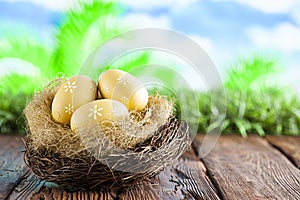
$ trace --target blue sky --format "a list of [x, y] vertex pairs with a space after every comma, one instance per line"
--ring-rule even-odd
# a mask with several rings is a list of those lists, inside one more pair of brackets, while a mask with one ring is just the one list
[[[230, 64], [240, 55], [246, 55], [256, 52], [263, 52], [276, 55], [286, 67], [286, 71], [281, 78], [297, 85], [300, 75], [300, 38], [300, 5], [300, 1], [296, 0], [184, 0], [154, 0], [150, 1], [132, 0], [120, 0], [127, 8], [127, 12], [123, 20], [136, 27], [157, 27], [171, 29], [182, 33], [198, 42], [207, 52], [219, 68], [223, 68]], [[40, 34], [42, 38], [46, 41], [53, 29], [53, 18], [62, 16], [59, 13], [73, 5], [73, 0], [67, 0], [63, 1], [59, 0], [46, 1], [42, 0], [31, 0], [27, 1], [19, 0], [6, 0], [0, 2], [0, 28], [5, 26], [14, 27], [16, 24], [28, 27]]]

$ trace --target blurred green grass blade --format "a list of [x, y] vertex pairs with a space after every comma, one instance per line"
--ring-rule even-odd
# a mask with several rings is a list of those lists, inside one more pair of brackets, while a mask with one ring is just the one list
[[265, 136], [265, 133], [262, 127], [259, 123], [253, 123], [252, 126], [260, 136]]
[[31, 98], [35, 90], [37, 85], [40, 85], [38, 80], [40, 79], [24, 75], [16, 74], [11, 74], [1, 77], [0, 88], [0, 133], [15, 133], [13, 134], [20, 133], [24, 133], [25, 119], [23, 114], [23, 110], [26, 104]]
[[225, 119], [222, 127], [222, 131], [226, 130], [229, 126], [231, 122], [230, 121], [229, 119]]
[[6, 37], [5, 39], [0, 40], [0, 59], [7, 58], [15, 58], [20, 59], [29, 63], [35, 66], [36, 67], [45, 74], [49, 74], [51, 73], [51, 69], [49, 66], [49, 64], [51, 56], [51, 51], [50, 47], [45, 46], [31, 36], [27, 35], [26, 33], [15, 35], [10, 32], [12, 31], [8, 31], [3, 33]]
[[[239, 58], [238, 62], [237, 62], [228, 70], [227, 75], [227, 79], [225, 82], [225, 87], [228, 89], [249, 90], [253, 85], [254, 83], [258, 83], [261, 79], [266, 80], [266, 77], [268, 77], [272, 75], [272, 74], [276, 74], [279, 70], [278, 66], [276, 64], [276, 60], [273, 58], [266, 58], [266, 56], [255, 54], [250, 58]], [[259, 82], [260, 87], [264, 87], [265, 83], [264, 82], [260, 83]]]
[[247, 131], [248, 129], [247, 122], [240, 119], [234, 119], [233, 122], [236, 126], [238, 128], [239, 132], [243, 137], [247, 137]]
[[100, 45], [97, 43], [100, 41], [104, 41], [114, 36], [114, 34], [119, 29], [117, 26], [112, 29], [108, 29], [105, 25], [110, 23], [108, 16], [113, 16], [118, 17], [122, 12], [122, 8], [119, 7], [117, 3], [111, 1], [107, 1], [93, 0], [92, 2], [88, 3], [79, 2], [80, 7], [79, 11], [78, 9], [71, 10], [65, 13], [65, 20], [57, 31], [56, 35], [57, 43], [57, 48], [55, 51], [55, 56], [53, 62], [56, 72], [64, 72], [66, 76], [70, 76], [77, 73], [80, 66], [94, 47], [90, 46], [86, 47], [84, 42], [90, 30], [95, 24], [100, 23], [93, 28], [97, 31], [96, 38], [92, 38], [96, 45]]
[[150, 64], [151, 61], [150, 56], [150, 52], [143, 52], [139, 53], [134, 53], [128, 54], [121, 58], [110, 66], [107, 67], [110, 68], [115, 68], [123, 70], [129, 72], [135, 68], [136, 68]]
[[[33, 94], [36, 89], [39, 89], [39, 84], [40, 86], [39, 80], [41, 80], [37, 77], [36, 77], [25, 75], [14, 73], [12, 73], [1, 77], [0, 86], [0, 95], [8, 94], [11, 96], [15, 96], [20, 94], [31, 95]], [[1, 99], [0, 104], [2, 103], [4, 99]], [[13, 103], [13, 102], [14, 101], [10, 102]]]

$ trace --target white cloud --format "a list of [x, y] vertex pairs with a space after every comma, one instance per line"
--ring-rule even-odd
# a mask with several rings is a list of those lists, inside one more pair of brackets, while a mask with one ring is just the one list
[[[129, 6], [130, 8], [142, 10], [148, 10], [157, 8], [172, 7], [176, 7], [180, 6], [181, 7], [186, 6], [194, 2], [200, 1], [198, 0], [153, 0], [149, 1], [137, 0], [120, 0], [119, 2], [123, 3], [125, 5]], [[6, 0], [9, 1], [15, 2], [20, 1], [29, 1], [39, 5], [41, 5], [50, 9], [57, 10], [65, 10], [70, 8], [76, 6], [76, 2], [79, 2], [79, 0]], [[92, 1], [90, 0], [80, 0], [83, 1]]]
[[256, 45], [261, 48], [272, 48], [288, 52], [299, 51], [300, 49], [300, 28], [294, 25], [287, 23], [284, 23], [280, 24], [276, 27], [272, 29], [268, 29], [261, 27], [251, 27], [247, 32], [247, 33], [249, 37], [254, 43]]
[[[214, 1], [235, 1], [239, 3], [244, 4], [251, 7], [262, 11], [266, 13], [286, 13], [295, 10], [295, 8], [300, 8], [300, 0], [211, 0]], [[153, 0], [149, 1], [137, 0], [120, 0], [120, 2], [132, 9], [143, 10], [151, 10], [159, 8], [168, 8], [181, 9], [184, 7], [188, 6], [193, 3], [201, 1], [202, 0]], [[6, 0], [15, 2], [20, 1], [29, 1], [39, 5], [41, 5], [50, 9], [57, 10], [65, 10], [71, 7], [76, 6], [76, 2], [79, 2], [79, 0]], [[90, 0], [80, 0], [83, 1], [92, 1]]]
[[244, 4], [253, 8], [261, 11], [267, 13], [287, 13], [293, 10], [297, 7], [299, 8], [300, 6], [300, 1], [298, 0], [234, 0], [240, 3]]
[[199, 36], [201, 35], [191, 34], [193, 35], [188, 35], [188, 37], [189, 37], [197, 43], [209, 54], [213, 52], [213, 41], [212, 43], [211, 39], [205, 37]]
[[131, 8], [139, 10], [152, 10], [158, 8], [168, 8], [175, 7], [177, 8], [187, 6], [194, 2], [198, 2], [201, 0], [153, 0], [149, 1], [135, 0], [121, 0], [122, 3], [130, 7]]
[[293, 62], [283, 73], [282, 72], [278, 78], [278, 82], [283, 84], [287, 86], [291, 86], [292, 92], [295, 93], [300, 99], [300, 92], [299, 81], [300, 73], [299, 66], [298, 64], [294, 65], [293, 66]]
[[128, 26], [134, 26], [134, 28], [163, 28], [167, 29], [171, 27], [171, 25], [170, 18], [166, 16], [162, 15], [155, 17], [147, 14], [141, 13], [133, 13], [129, 14], [124, 17], [124, 21], [130, 25]]
[[296, 8], [292, 11], [291, 16], [298, 25], [300, 25], [300, 7], [299, 7], [297, 8]]
[[19, 2], [23, 1], [26, 2], [32, 2], [38, 5], [40, 5], [49, 9], [56, 10], [65, 10], [75, 6], [77, 1], [79, 0], [8, 0], [6, 1]]

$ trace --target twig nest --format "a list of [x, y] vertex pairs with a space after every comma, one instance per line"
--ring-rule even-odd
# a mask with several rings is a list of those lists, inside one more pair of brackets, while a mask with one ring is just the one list
[[26, 145], [25, 162], [38, 177], [45, 180], [56, 183], [60, 186], [65, 188], [74, 187], [80, 189], [95, 189], [127, 185], [142, 179], [146, 179], [153, 176], [161, 171], [174, 160], [178, 158], [190, 145], [188, 131], [188, 127], [187, 123], [179, 121], [172, 116], [173, 103], [166, 98], [159, 95], [149, 96], [148, 102], [146, 106], [142, 111], [130, 110], [127, 115], [114, 120], [78, 128], [73, 132], [69, 125], [64, 125], [56, 122], [51, 115], [51, 105], [54, 97], [59, 88], [66, 81], [63, 79], [58, 79], [49, 84], [43, 91], [35, 95], [32, 100], [25, 108], [25, 114], [28, 125], [28, 133]]

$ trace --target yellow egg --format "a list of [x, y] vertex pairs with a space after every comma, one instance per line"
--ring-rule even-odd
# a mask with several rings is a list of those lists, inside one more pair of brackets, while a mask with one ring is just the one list
[[119, 101], [126, 105], [129, 110], [135, 110], [139, 111], [143, 110], [146, 106], [148, 102], [148, 93], [145, 87], [139, 82], [137, 78], [128, 73], [121, 70], [113, 69], [112, 70], [108, 70], [102, 73], [99, 78], [98, 83], [98, 87], [102, 96], [107, 99], [114, 99]]
[[99, 124], [107, 120], [109, 121], [113, 121], [118, 118], [126, 116], [128, 114], [128, 110], [126, 106], [118, 101], [110, 99], [103, 99], [99, 100], [96, 100], [88, 103], [80, 107], [76, 110], [72, 116], [71, 121], [71, 129], [74, 131], [79, 128], [83, 128], [88, 126], [93, 125]]
[[74, 111], [82, 105], [92, 101], [97, 98], [97, 85], [92, 79], [88, 77], [83, 75], [78, 75], [80, 76], [75, 76], [69, 79], [60, 87], [55, 96], [52, 103], [52, 116], [55, 121], [64, 124], [68, 124]]

